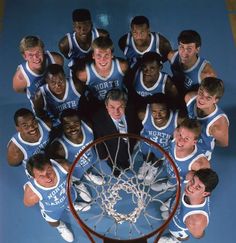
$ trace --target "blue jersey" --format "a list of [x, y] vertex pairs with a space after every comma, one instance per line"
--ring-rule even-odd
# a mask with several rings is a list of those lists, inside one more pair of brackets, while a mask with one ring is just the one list
[[170, 222], [169, 226], [169, 230], [173, 236], [174, 235], [177, 238], [183, 238], [183, 239], [188, 237], [190, 232], [189, 231], [185, 224], [186, 217], [197, 214], [201, 214], [205, 216], [207, 219], [207, 224], [209, 223], [210, 209], [210, 202], [209, 197], [206, 197], [203, 203], [195, 205], [191, 205], [186, 202], [185, 197], [186, 197], [184, 192], [183, 194], [179, 206], [173, 218]]
[[172, 58], [171, 63], [171, 69], [174, 77], [177, 77], [177, 79], [182, 80], [184, 80], [184, 85], [186, 89], [186, 90], [190, 90], [191, 88], [196, 86], [200, 84], [202, 80], [201, 79], [201, 75], [202, 71], [205, 67], [207, 63], [210, 63], [207, 60], [199, 56], [195, 64], [190, 68], [186, 70], [183, 70], [180, 60], [179, 54], [177, 51]]
[[204, 117], [198, 117], [197, 112], [196, 100], [196, 96], [195, 95], [187, 104], [187, 106], [188, 116], [193, 119], [196, 118], [201, 124], [201, 134], [198, 140], [198, 146], [204, 151], [206, 156], [210, 160], [213, 151], [215, 146], [215, 138], [211, 135], [209, 131], [212, 124], [221, 117], [225, 117], [229, 124], [229, 121], [227, 116], [216, 104], [215, 106], [215, 110], [210, 114]]
[[[179, 173], [180, 178], [182, 182], [183, 182], [188, 172], [192, 170], [191, 168], [192, 166], [198, 159], [202, 158], [206, 158], [206, 157], [201, 149], [200, 149], [196, 144], [192, 153], [183, 158], [181, 158], [177, 157], [176, 151], [176, 147], [175, 140], [173, 140], [170, 145], [169, 150], [169, 154], [170, 156], [173, 160], [176, 166]], [[172, 184], [176, 184], [176, 177], [173, 168], [169, 162], [167, 164], [167, 173], [169, 177], [169, 182]]]
[[[148, 104], [146, 108], [146, 111], [144, 119], [142, 122], [143, 126], [143, 128], [140, 134], [140, 135], [145, 137], [160, 145], [163, 149], [167, 150], [168, 148], [169, 143], [172, 138], [173, 133], [177, 125], [178, 112], [175, 112], [175, 113], [171, 111], [167, 122], [164, 126], [160, 127], [158, 127], [155, 123], [152, 115], [151, 106]], [[149, 151], [154, 153], [157, 158], [159, 158], [163, 157], [163, 155], [158, 149], [150, 147], [150, 145], [144, 142], [141, 142], [140, 146], [141, 152], [147, 155]]]
[[64, 97], [61, 99], [57, 98], [49, 89], [48, 84], [46, 84], [40, 87], [40, 90], [42, 94], [44, 101], [44, 110], [48, 111], [48, 112], [52, 117], [53, 118], [57, 119], [60, 115], [63, 110], [71, 108], [72, 109], [78, 109], [79, 101], [81, 96], [77, 91], [74, 85], [72, 78], [70, 78], [70, 79], [66, 81], [66, 87]]
[[131, 33], [128, 33], [127, 36], [126, 42], [126, 46], [124, 50], [124, 54], [126, 57], [129, 63], [130, 67], [133, 67], [137, 62], [143, 55], [144, 53], [152, 51], [157, 53], [160, 54], [159, 47], [159, 34], [157, 33], [152, 32], [151, 35], [151, 39], [150, 44], [147, 49], [143, 51], [139, 51], [136, 47]]
[[121, 69], [118, 59], [113, 59], [111, 68], [110, 73], [107, 77], [103, 77], [98, 74], [93, 63], [86, 65], [87, 81], [86, 83], [91, 90], [94, 97], [101, 101], [104, 100], [106, 93], [110, 90], [114, 88], [123, 89], [124, 87], [123, 80], [124, 74]]
[[143, 79], [143, 72], [140, 70], [138, 70], [135, 76], [135, 82], [134, 86], [136, 93], [138, 93], [140, 96], [145, 97], [153, 95], [157, 93], [161, 93], [165, 94], [165, 88], [166, 82], [168, 75], [165, 73], [160, 72], [158, 80], [156, 80], [156, 82], [153, 86], [149, 88], [145, 86]]
[[[90, 55], [91, 53], [91, 46], [86, 50], [82, 49], [76, 39], [76, 33], [74, 32], [72, 33], [67, 33], [67, 35], [66, 35], [68, 39], [69, 45], [69, 51], [68, 56], [70, 60], [69, 66], [72, 66], [76, 61], [76, 60], [84, 58]], [[95, 38], [99, 37], [99, 34], [97, 29], [96, 28], [92, 28], [91, 33], [92, 33], [91, 44]]]
[[[63, 146], [65, 153], [65, 158], [70, 162], [68, 163], [73, 163], [81, 151], [87, 146], [91, 143], [93, 142], [94, 138], [93, 133], [90, 127], [88, 127], [82, 120], [81, 125], [81, 130], [83, 135], [83, 139], [81, 143], [80, 144], [76, 144], [67, 139], [64, 134], [61, 138], [57, 139], [59, 143]], [[83, 175], [97, 160], [98, 159], [95, 151], [92, 147], [91, 149], [87, 150], [80, 159], [75, 168], [74, 174], [73, 175], [78, 178], [81, 178]]]
[[33, 155], [39, 153], [43, 151], [49, 142], [49, 137], [50, 129], [45, 123], [40, 120], [38, 120], [38, 125], [40, 133], [40, 137], [38, 141], [33, 143], [23, 140], [19, 132], [14, 135], [11, 139], [10, 141], [11, 141], [20, 149], [24, 156], [24, 158], [22, 162], [25, 168], [27, 160]]
[[[27, 82], [27, 96], [30, 100], [33, 98], [39, 87], [45, 84], [44, 75], [44, 73], [39, 75], [39, 74], [34, 73], [29, 67], [28, 62], [26, 62], [20, 65], [19, 66], [19, 67], [23, 75]], [[48, 51], [45, 52], [46, 66], [47, 66], [50, 64], [54, 64], [55, 62], [50, 52]]]
[[[59, 220], [60, 219], [62, 214], [67, 208], [69, 204], [68, 203], [68, 199], [66, 191], [67, 180], [67, 176], [68, 172], [59, 164], [55, 161], [51, 159], [52, 166], [54, 171], [55, 171], [57, 179], [57, 182], [55, 186], [48, 188], [45, 187], [37, 183], [37, 181], [32, 177], [28, 180], [30, 181], [26, 183], [39, 198], [40, 199], [39, 204], [43, 212], [44, 212], [53, 219], [55, 220]], [[71, 193], [72, 201], [75, 201], [77, 194], [73, 186], [71, 188]]]

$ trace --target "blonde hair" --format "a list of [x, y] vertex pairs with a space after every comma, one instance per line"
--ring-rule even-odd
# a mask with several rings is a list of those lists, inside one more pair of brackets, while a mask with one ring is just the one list
[[43, 42], [39, 37], [35, 36], [25, 36], [20, 42], [19, 49], [21, 54], [24, 54], [25, 51], [31, 48], [33, 48], [39, 46], [43, 49], [44, 49], [44, 44]]

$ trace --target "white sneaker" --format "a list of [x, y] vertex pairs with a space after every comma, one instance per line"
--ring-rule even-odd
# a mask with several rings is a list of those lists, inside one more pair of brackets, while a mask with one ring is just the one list
[[87, 202], [91, 202], [92, 200], [91, 194], [89, 192], [85, 185], [81, 182], [79, 184], [75, 183], [74, 184], [75, 187], [79, 193], [79, 195], [83, 200]]
[[76, 211], [80, 211], [84, 212], [88, 211], [91, 207], [88, 203], [82, 202], [78, 202], [74, 203], [75, 212]]
[[168, 219], [170, 214], [169, 215], [169, 211], [165, 211], [161, 213], [162, 218], [163, 220], [167, 220]]
[[150, 165], [148, 169], [147, 175], [145, 176], [144, 181], [145, 184], [152, 184], [154, 180], [158, 170], [158, 168]]
[[170, 207], [170, 203], [172, 198], [170, 198], [165, 202], [164, 202], [160, 208], [160, 211], [165, 212], [163, 211], [168, 211]]
[[102, 185], [104, 184], [104, 180], [101, 176], [97, 175], [95, 175], [90, 172], [91, 173], [86, 173], [84, 176], [86, 179], [87, 180], [94, 183], [94, 184], [98, 185]]
[[67, 227], [64, 222], [60, 221], [60, 225], [57, 227], [56, 227], [60, 234], [63, 239], [68, 242], [73, 242], [74, 240], [73, 234], [72, 233]]
[[143, 180], [145, 177], [147, 173], [150, 166], [151, 165], [147, 162], [144, 162], [140, 168], [139, 169], [138, 174], [138, 178], [139, 180]]
[[179, 243], [182, 241], [180, 241], [173, 236], [163, 236], [159, 239], [158, 243]]
[[166, 190], [171, 191], [175, 191], [176, 187], [175, 189], [175, 185], [170, 184], [168, 181], [166, 182], [162, 182], [156, 183], [151, 185], [151, 189], [157, 192], [164, 191], [168, 191]]

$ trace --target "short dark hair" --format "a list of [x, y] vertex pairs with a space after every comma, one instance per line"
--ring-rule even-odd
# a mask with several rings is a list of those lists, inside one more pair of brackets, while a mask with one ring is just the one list
[[75, 9], [72, 13], [72, 21], [75, 22], [82, 22], [90, 20], [91, 22], [91, 15], [89, 10], [87, 9]]
[[48, 78], [49, 75], [55, 75], [61, 73], [65, 76], [65, 72], [64, 71], [63, 66], [62, 66], [58, 64], [52, 64], [48, 65], [48, 66], [46, 70], [45, 77], [45, 79]]
[[144, 65], [142, 64], [152, 62], [156, 61], [159, 66], [162, 67], [162, 59], [160, 55], [158, 53], [154, 52], [148, 52], [144, 53], [144, 54], [141, 59], [141, 65]]
[[32, 111], [26, 108], [21, 108], [17, 110], [14, 115], [14, 121], [16, 126], [18, 126], [18, 118], [21, 117], [27, 116], [29, 115], [33, 115], [31, 116], [35, 117]]
[[196, 140], [200, 135], [201, 133], [201, 126], [200, 122], [196, 119], [185, 118], [178, 126], [179, 127], [183, 127], [188, 129], [194, 132]]
[[60, 115], [60, 120], [62, 124], [64, 118], [67, 117], [77, 116], [80, 120], [80, 118], [78, 112], [76, 109], [68, 108], [70, 109], [66, 109], [62, 111]]
[[120, 101], [124, 101], [125, 104], [127, 104], [128, 98], [128, 96], [126, 92], [122, 90], [118, 89], [113, 89], [109, 90], [106, 94], [105, 99], [105, 104], [107, 104], [109, 100]]
[[180, 33], [178, 37], [178, 45], [181, 41], [181, 43], [186, 44], [195, 43], [197, 48], [198, 47], [202, 46], [201, 45], [201, 38], [199, 34], [199, 33], [194, 30], [184, 30], [181, 32]]
[[34, 177], [34, 176], [33, 170], [34, 168], [38, 170], [43, 171], [45, 165], [47, 164], [51, 164], [51, 162], [49, 158], [43, 153], [37, 153], [39, 154], [35, 154], [29, 158], [26, 164], [26, 168], [28, 173], [33, 177]]
[[218, 78], [214, 77], [207, 77], [201, 81], [200, 87], [204, 88], [209, 94], [213, 96], [214, 94], [219, 99], [223, 96], [224, 92], [224, 84], [222, 80]]
[[146, 24], [149, 29], [150, 24], [149, 26], [149, 21], [147, 17], [143, 16], [136, 16], [132, 19], [131, 24], [131, 29], [133, 25], [141, 25]]
[[218, 176], [216, 172], [209, 168], [204, 168], [206, 169], [200, 169], [194, 172], [194, 176], [197, 176], [200, 180], [205, 186], [205, 191], [208, 192], [212, 192], [218, 184], [219, 180]]
[[168, 98], [166, 94], [161, 93], [157, 93], [155, 94], [147, 97], [147, 103], [150, 104], [162, 104], [166, 105], [167, 108], [170, 109], [170, 103]]

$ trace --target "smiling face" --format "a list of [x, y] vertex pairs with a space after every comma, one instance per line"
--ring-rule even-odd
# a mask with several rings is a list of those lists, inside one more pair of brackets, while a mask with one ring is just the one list
[[41, 72], [44, 64], [44, 51], [41, 46], [35, 46], [37, 47], [28, 48], [28, 49], [24, 51], [23, 55], [24, 59], [28, 62], [30, 69], [35, 72]]
[[110, 116], [111, 117], [116, 120], [120, 120], [123, 115], [124, 115], [125, 111], [125, 105], [124, 101], [116, 100], [108, 100], [107, 105], [106, 103], [106, 108], [108, 113]]
[[151, 109], [152, 115], [155, 125], [159, 126], [157, 127], [161, 127], [165, 125], [166, 125], [167, 121], [168, 121], [170, 112], [169, 111], [166, 105], [164, 104], [153, 103], [152, 105], [151, 103]]
[[142, 67], [143, 75], [143, 80], [146, 85], [146, 83], [149, 84], [153, 84], [158, 80], [160, 72], [161, 67], [160, 67], [156, 61], [151, 61], [153, 62], [148, 62], [144, 63]]
[[74, 31], [76, 32], [76, 36], [78, 41], [80, 42], [84, 42], [88, 40], [88, 38], [90, 38], [92, 26], [92, 24], [90, 20], [86, 20], [88, 21], [74, 22], [73, 25]]
[[179, 152], [188, 152], [193, 150], [195, 145], [197, 142], [196, 134], [194, 132], [187, 128], [183, 127], [180, 127], [176, 129], [174, 135], [175, 139], [175, 143], [176, 151]]
[[40, 137], [40, 133], [39, 129], [38, 122], [32, 114], [30, 114], [23, 116], [19, 116], [17, 119], [17, 123], [16, 128], [17, 130], [20, 134], [23, 139], [28, 142], [36, 142], [38, 141]]
[[180, 56], [181, 62], [182, 63], [186, 65], [191, 65], [195, 63], [197, 59], [197, 57], [200, 47], [196, 47], [196, 44], [194, 43], [184, 44], [180, 42], [178, 47], [178, 51]]
[[81, 126], [81, 122], [78, 116], [74, 115], [75, 116], [65, 117], [62, 119], [62, 125], [63, 131], [65, 135], [69, 140], [74, 141], [78, 141], [78, 139], [80, 139], [82, 135]]
[[137, 25], [134, 24], [131, 28], [132, 37], [133, 37], [135, 43], [138, 47], [140, 46], [144, 46], [148, 44], [150, 39], [150, 31], [149, 27], [145, 24]]
[[46, 164], [42, 167], [44, 168], [41, 170], [34, 168], [33, 169], [33, 173], [34, 177], [38, 184], [47, 188], [49, 188], [55, 186], [57, 182], [57, 177], [55, 172], [51, 164]]
[[111, 49], [105, 49], [95, 48], [93, 52], [93, 56], [92, 56], [95, 62], [96, 69], [100, 70], [101, 71], [110, 71], [112, 63], [113, 54]]
[[202, 110], [204, 109], [208, 109], [216, 106], [214, 105], [220, 100], [215, 96], [217, 95], [210, 95], [205, 89], [200, 86], [198, 90], [196, 101], [197, 107], [198, 108]]
[[59, 73], [53, 75], [51, 74], [49, 74], [46, 79], [46, 81], [48, 85], [50, 90], [56, 97], [61, 98], [64, 96], [66, 88], [66, 79], [64, 75], [65, 74]]

